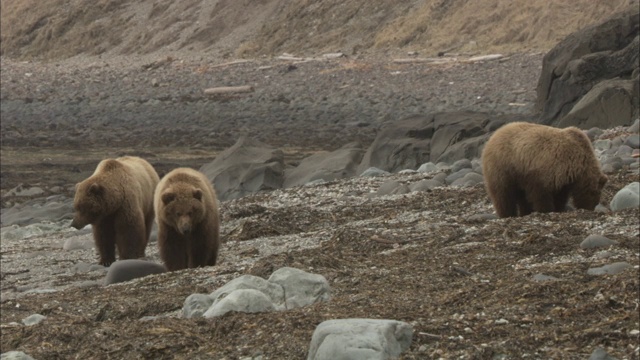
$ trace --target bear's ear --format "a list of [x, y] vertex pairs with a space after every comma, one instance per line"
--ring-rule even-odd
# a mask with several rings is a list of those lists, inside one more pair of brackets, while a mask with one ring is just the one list
[[175, 193], [171, 192], [165, 192], [162, 196], [161, 198], [163, 203], [164, 204], [166, 205], [173, 201], [176, 197]]
[[202, 198], [202, 196], [203, 194], [201, 189], [195, 189], [193, 192], [193, 197], [198, 200], [200, 201]]
[[100, 195], [103, 193], [104, 189], [102, 186], [96, 183], [93, 183], [89, 188], [89, 192], [92, 194], [96, 195]]

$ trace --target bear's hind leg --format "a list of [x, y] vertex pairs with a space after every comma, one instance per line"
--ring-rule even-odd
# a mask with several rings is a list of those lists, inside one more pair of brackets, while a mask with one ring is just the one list
[[555, 208], [554, 205], [554, 198], [552, 194], [547, 191], [540, 189], [536, 189], [538, 190], [528, 192], [528, 200], [532, 203], [533, 207], [533, 211], [541, 213], [546, 213], [553, 212]]
[[516, 192], [510, 187], [506, 185], [503, 190], [493, 189], [490, 192], [490, 196], [497, 214], [500, 218], [513, 217], [517, 216], [517, 204], [515, 200], [516, 196]]
[[532, 213], [533, 209], [532, 205], [527, 199], [526, 195], [524, 191], [519, 190], [518, 192], [517, 190], [516, 200], [518, 207], [518, 212], [519, 216], [526, 216]]
[[566, 211], [566, 207], [569, 199], [570, 192], [568, 187], [565, 187], [555, 194], [554, 195], [554, 211], [558, 212], [562, 212]]

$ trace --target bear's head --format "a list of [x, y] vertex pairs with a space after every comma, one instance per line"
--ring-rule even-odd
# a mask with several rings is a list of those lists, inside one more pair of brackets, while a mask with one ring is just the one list
[[608, 180], [608, 177], [602, 173], [590, 178], [585, 177], [584, 181], [581, 181], [578, 186], [573, 195], [573, 202], [575, 207], [579, 209], [592, 210], [600, 203], [601, 194], [604, 187]]
[[194, 187], [183, 187], [179, 188], [171, 188], [162, 193], [161, 199], [164, 206], [161, 215], [163, 219], [182, 235], [187, 235], [191, 233], [196, 225], [202, 222], [205, 216], [205, 207], [202, 190]]
[[74, 200], [74, 217], [71, 226], [77, 229], [81, 229], [90, 224], [94, 224], [108, 214], [107, 204], [111, 202], [110, 199], [107, 199], [108, 192], [105, 186], [99, 182], [87, 180], [76, 185], [76, 190]]

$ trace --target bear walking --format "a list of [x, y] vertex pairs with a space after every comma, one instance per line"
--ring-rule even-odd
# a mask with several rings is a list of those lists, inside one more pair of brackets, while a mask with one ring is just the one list
[[158, 175], [152, 166], [146, 161], [138, 157], [126, 156], [114, 159], [106, 159], [100, 162], [92, 176], [77, 184], [74, 200], [74, 217], [71, 225], [77, 229], [81, 229], [88, 224], [92, 224], [94, 241], [100, 257], [99, 263], [104, 266], [108, 266], [115, 261], [115, 252], [117, 248], [120, 259], [131, 259], [144, 257], [154, 218], [153, 199], [154, 190], [159, 181]]
[[494, 133], [486, 144], [482, 154], [482, 162], [486, 188], [496, 211], [499, 217], [525, 216], [533, 212], [563, 212], [571, 196], [575, 208], [593, 210], [600, 201], [601, 192], [607, 181], [606, 175], [602, 172], [589, 139], [580, 129], [573, 127], [559, 129], [543, 125], [521, 122], [514, 122], [503, 126]]
[[188, 168], [176, 168], [163, 177], [156, 189], [154, 199], [154, 203], [158, 228], [158, 244], [161, 258], [169, 271], [212, 265], [216, 264], [219, 245], [219, 217], [215, 192], [209, 180], [201, 172]]

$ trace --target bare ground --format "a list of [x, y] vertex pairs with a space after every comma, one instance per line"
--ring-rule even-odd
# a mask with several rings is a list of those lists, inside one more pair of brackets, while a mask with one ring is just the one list
[[[599, 345], [620, 359], [638, 358], [638, 315], [640, 246], [637, 209], [614, 214], [579, 211], [559, 214], [536, 214], [522, 218], [486, 221], [470, 219], [471, 215], [492, 211], [483, 187], [460, 189], [442, 188], [427, 192], [387, 197], [369, 197], [385, 179], [358, 179], [260, 194], [222, 204], [224, 243], [219, 266], [152, 276], [113, 286], [86, 285], [78, 288], [77, 283], [102, 276], [69, 272], [69, 268], [78, 261], [89, 261], [93, 251], [63, 252], [59, 240], [43, 238], [24, 240], [22, 245], [2, 240], [3, 290], [1, 352], [19, 349], [39, 359], [76, 358], [117, 359], [237, 359], [262, 355], [264, 359], [304, 359], [315, 327], [324, 320], [357, 317], [401, 320], [413, 324], [414, 334], [410, 349], [401, 355], [401, 359], [450, 358], [533, 358], [584, 359]], [[182, 319], [177, 316], [186, 297], [193, 293], [209, 293], [239, 275], [250, 274], [265, 277], [285, 265], [324, 275], [331, 283], [332, 297], [330, 301], [280, 313], [248, 314], [235, 313], [212, 319]], [[22, 284], [41, 270], [51, 271], [49, 288], [73, 287], [53, 293], [10, 296], [13, 287]], [[590, 234], [602, 234], [619, 242], [607, 250], [580, 250], [579, 243]], [[586, 269], [618, 261], [626, 261], [634, 266], [617, 275], [589, 276]], [[617, 190], [634, 178], [618, 174], [608, 184], [603, 201], [608, 202]], [[36, 326], [21, 326], [20, 320], [37, 312], [48, 318]], [[409, 183], [421, 179], [426, 175], [392, 175], [394, 179]], [[559, 280], [539, 282], [532, 280], [534, 274], [552, 275]], [[33, 260], [30, 268], [24, 269], [20, 259], [31, 252]], [[151, 244], [147, 256], [157, 261], [157, 246]]]

